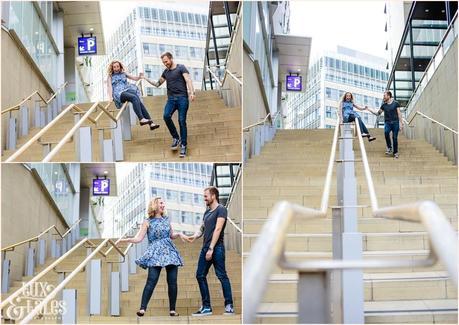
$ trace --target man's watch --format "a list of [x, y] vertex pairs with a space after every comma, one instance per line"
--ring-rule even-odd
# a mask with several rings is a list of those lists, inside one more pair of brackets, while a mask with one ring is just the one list
[[209, 247], [208, 250], [213, 251], [213, 248], [211, 247]]

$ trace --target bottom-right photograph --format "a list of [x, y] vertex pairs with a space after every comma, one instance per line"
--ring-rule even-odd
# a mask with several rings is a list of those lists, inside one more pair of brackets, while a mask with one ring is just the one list
[[243, 199], [243, 324], [438, 324], [458, 324], [458, 25], [457, 2], [411, 1], [244, 1], [243, 60], [244, 64], [243, 129], [244, 142]]

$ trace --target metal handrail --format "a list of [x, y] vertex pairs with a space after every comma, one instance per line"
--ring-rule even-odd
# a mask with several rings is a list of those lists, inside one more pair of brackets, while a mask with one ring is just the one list
[[[116, 123], [118, 122], [122, 114], [126, 108], [128, 103], [126, 102], [124, 103], [116, 117], [113, 117], [108, 110], [108, 107], [112, 104], [112, 100], [104, 107], [99, 100], [98, 102], [94, 103], [89, 110], [85, 112], [83, 116], [72, 129], [61, 139], [55, 148], [44, 158], [43, 162], [49, 162], [50, 160], [73, 135], [82, 123], [87, 119], [91, 121], [96, 125], [101, 115], [105, 114]], [[5, 162], [12, 162], [24, 152], [55, 125], [66, 113], [73, 109], [77, 110], [79, 114], [84, 112], [75, 104], [71, 104], [63, 110], [58, 116], [51, 121], [35, 135], [7, 159], [6, 158]], [[94, 120], [89, 116], [96, 108], [100, 108], [102, 111]], [[141, 79], [136, 82], [136, 86], [140, 85]]]
[[[235, 222], [229, 217], [227, 217], [227, 219], [230, 223], [231, 224], [235, 227], [237, 231], [241, 233], [243, 232], [241, 228], [235, 224]], [[240, 179], [242, 174], [241, 169], [241, 167], [239, 167], [238, 172], [235, 179], [234, 184], [236, 184], [238, 183]], [[226, 203], [226, 207], [231, 201], [233, 196], [233, 192], [231, 192]]]
[[42, 96], [38, 89], [33, 92], [19, 103], [6, 109], [1, 112], [2, 116], [5, 113], [19, 109], [21, 105], [30, 99], [36, 94], [37, 94], [42, 101], [46, 104], [49, 104], [57, 95], [60, 91], [68, 85], [68, 82], [64, 82], [48, 100], [44, 99], [43, 94]]
[[455, 134], [458, 135], [458, 132], [442, 123], [428, 116], [421, 112], [417, 111], [415, 111], [415, 112], [409, 121], [408, 122], [405, 118], [404, 121], [408, 126], [409, 126], [416, 116], [417, 115], [419, 115], [423, 117], [428, 119], [434, 123], [438, 124], [439, 125], [445, 129], [450, 131]]
[[364, 165], [364, 169], [371, 201], [373, 217], [393, 218], [407, 221], [422, 222], [427, 229], [431, 245], [429, 254], [429, 258], [436, 260], [438, 256], [446, 267], [452, 279], [457, 287], [458, 281], [458, 269], [457, 262], [458, 258], [457, 251], [457, 238], [456, 234], [443, 213], [436, 203], [431, 201], [424, 201], [403, 205], [382, 208], [378, 208], [378, 204], [363, 140], [359, 124], [355, 123], [361, 151], [362, 161]]
[[266, 115], [264, 119], [259, 122], [255, 123], [243, 128], [243, 132], [247, 132], [254, 127], [260, 125], [264, 125], [270, 116], [271, 118], [272, 123], [276, 120], [279, 115], [280, 115], [281, 111], [279, 109], [272, 117], [272, 113], [271, 112]]
[[[56, 155], [65, 144], [76, 132], [86, 119], [89, 119], [89, 117], [96, 108], [99, 107], [103, 110], [102, 111], [97, 118], [98, 118], [104, 113], [108, 115], [116, 124], [121, 117], [122, 114], [125, 110], [127, 106], [128, 102], [126, 101], [123, 105], [115, 118], [109, 113], [107, 109], [111, 102], [111, 100], [105, 108], [99, 103], [101, 102], [96, 102], [83, 116], [68, 132], [59, 142], [48, 154], [42, 161], [45, 162], [50, 162], [52, 158]], [[137, 88], [141, 83], [143, 79], [139, 79], [136, 83]]]
[[[120, 254], [123, 259], [121, 262], [124, 262], [129, 249], [134, 245], [130, 242], [123, 252], [117, 245], [122, 238], [131, 230], [134, 225], [138, 225], [135, 223], [115, 242], [108, 238], [103, 240], [97, 247], [91, 241], [86, 238], [83, 242], [89, 242], [92, 246], [97, 248], [81, 262], [61, 283], [42, 300], [40, 304], [35, 307], [20, 323], [21, 324], [27, 323], [33, 319], [40, 311], [42, 307], [46, 305], [49, 301], [55, 297], [65, 286], [71, 280], [83, 269], [96, 254], [99, 254], [106, 258], [110, 252], [113, 248]], [[54, 268], [62, 260], [64, 256], [68, 256], [69, 251], [68, 253], [57, 260], [52, 264]], [[40, 277], [44, 275], [47, 272], [52, 269], [50, 264], [50, 266], [40, 273]], [[112, 246], [105, 252], [102, 252], [102, 248], [109, 244]], [[32, 280], [22, 287], [24, 288], [32, 282]], [[81, 242], [78, 247], [82, 245]], [[76, 248], [74, 247], [72, 251]], [[37, 275], [34, 279], [38, 277]]]
[[251, 254], [248, 258], [244, 268], [244, 292], [251, 292], [251, 299], [244, 299], [244, 323], [254, 323], [256, 311], [266, 289], [266, 284], [273, 268], [276, 262], [280, 261], [283, 255], [284, 241], [290, 220], [293, 216], [297, 215], [308, 218], [325, 217], [327, 212], [331, 182], [339, 133], [340, 120], [337, 120], [335, 127], [328, 166], [325, 181], [320, 210], [303, 207], [295, 204], [291, 204], [285, 201], [280, 202], [275, 205], [267, 221], [261, 231], [259, 238], [252, 249], [257, 254]]
[[4, 251], [13, 251], [16, 247], [26, 243], [38, 241], [40, 237], [41, 237], [50, 231], [50, 230], [55, 229], [58, 235], [63, 239], [76, 225], [80, 223], [81, 219], [80, 217], [65, 233], [61, 234], [56, 225], [53, 225], [46, 229], [36, 236], [30, 238], [8, 246], [1, 249], [2, 253]]
[[35, 307], [25, 318], [21, 320], [20, 324], [26, 324], [30, 322], [50, 300], [54, 298], [58, 293], [60, 291], [85, 267], [96, 254], [100, 253], [102, 248], [108, 243], [109, 243], [110, 239], [104, 239], [90, 255], [89, 255], [57, 286], [37, 305]]
[[378, 260], [361, 260], [351, 261], [335, 260], [327, 260], [296, 262], [288, 262], [285, 256], [284, 244], [288, 227], [293, 217], [301, 217], [307, 219], [322, 217], [326, 216], [331, 179], [331, 175], [334, 162], [334, 150], [336, 150], [337, 134], [336, 129], [327, 172], [326, 184], [322, 198], [321, 211], [282, 201], [277, 203], [271, 212], [269, 217], [252, 249], [257, 254], [250, 254], [245, 265], [244, 278], [244, 290], [251, 293], [251, 299], [244, 299], [244, 323], [254, 323], [258, 305], [261, 301], [272, 269], [277, 262], [283, 268], [305, 271], [312, 271], [332, 269], [347, 269], [405, 267], [424, 267], [433, 265], [439, 258], [446, 266], [453, 281], [457, 286], [457, 239], [456, 234], [439, 207], [434, 202], [428, 201], [379, 209], [359, 125], [355, 123], [360, 145], [362, 149], [362, 159], [370, 195], [373, 217], [403, 220], [414, 222], [422, 222], [427, 229], [431, 245], [428, 258], [421, 260], [409, 260], [395, 259], [382, 261]]
[[87, 243], [93, 245], [88, 238], [84, 238], [77, 244], [69, 250], [63, 255], [52, 263], [42, 271], [26, 283], [20, 288], [14, 292], [7, 298], [0, 303], [0, 310], [4, 308], [7, 304], [12, 303], [13, 299], [14, 299], [22, 293], [33, 283], [39, 280], [50, 271], [54, 269], [58, 265], [71, 254], [84, 244]]

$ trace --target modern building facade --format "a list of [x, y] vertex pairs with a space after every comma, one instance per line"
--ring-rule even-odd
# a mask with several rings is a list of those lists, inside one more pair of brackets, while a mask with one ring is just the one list
[[[457, 1], [407, 1], [399, 2], [387, 1], [384, 8], [386, 19], [385, 31], [387, 36], [386, 43], [389, 76], [387, 88], [393, 92], [394, 97], [402, 106], [406, 106], [418, 85], [447, 30], [457, 12], [458, 5]], [[446, 40], [452, 42], [453, 38]]]
[[[97, 40], [97, 55], [105, 55], [105, 43], [99, 1], [87, 1], [83, 7], [79, 1], [2, 1], [1, 5], [2, 43], [1, 57], [2, 63], [1, 83], [2, 91], [1, 105], [2, 111], [19, 103], [25, 98], [37, 91], [47, 100], [67, 82], [57, 98], [59, 108], [66, 104], [84, 102], [89, 101], [88, 68], [84, 62], [87, 56], [78, 56], [78, 39], [82, 34], [86, 36], [93, 35]], [[38, 96], [34, 96], [26, 104], [29, 110], [29, 120], [34, 121], [36, 112], [34, 106]], [[4, 149], [8, 121], [6, 113], [2, 117], [2, 146]], [[91, 14], [91, 20], [86, 19]]]
[[[283, 104], [282, 99], [286, 86], [286, 76], [294, 74], [302, 77], [304, 82], [307, 78], [310, 50], [311, 38], [289, 35], [290, 11], [290, 5], [288, 1], [267, 2], [243, 2], [243, 22], [244, 26], [243, 49], [244, 83], [251, 85], [250, 92], [245, 91], [243, 96], [244, 108], [244, 128], [266, 119], [278, 127], [283, 127], [283, 120], [279, 117], [283, 115]], [[254, 144], [254, 129], [250, 128], [244, 132], [244, 160], [252, 155]]]
[[[346, 91], [353, 93], [355, 104], [362, 106], [368, 106], [372, 108], [379, 108], [382, 102], [382, 97], [387, 82], [388, 74], [385, 69], [385, 59], [344, 47], [338, 46], [336, 52], [328, 51], [312, 64], [309, 70], [306, 91], [302, 93], [288, 92], [286, 96], [286, 128], [298, 129], [311, 128], [330, 128], [334, 127], [338, 114], [339, 102]], [[372, 113], [364, 111], [358, 111], [367, 126], [374, 127], [377, 118]]]
[[105, 215], [105, 219], [112, 219], [114, 224], [110, 226], [113, 233], [105, 235], [117, 237], [124, 233], [135, 222], [141, 223], [147, 216], [147, 207], [150, 200], [155, 197], [162, 197], [166, 204], [167, 213], [171, 219], [172, 225], [175, 231], [193, 232], [201, 226], [205, 205], [203, 198], [203, 190], [209, 185], [212, 172], [212, 164], [188, 163], [139, 163], [120, 181], [118, 191], [118, 199]]
[[[152, 2], [150, 6], [138, 6], [131, 11], [116, 30], [109, 38], [107, 42], [107, 55], [94, 60], [92, 75], [93, 92], [91, 97], [93, 101], [107, 99], [106, 86], [108, 64], [115, 59], [119, 60], [123, 63], [130, 74], [136, 75], [140, 72], [144, 72], [145, 76], [153, 80], [158, 80], [164, 69], [160, 55], [167, 51], [171, 52], [177, 62], [185, 65], [189, 70], [195, 89], [201, 89], [205, 43], [207, 35], [207, 15], [208, 7], [203, 3], [201, 8], [195, 5], [188, 7], [176, 5], [169, 3]], [[166, 93], [165, 85], [159, 88], [143, 83], [145, 95], [161, 95]]]

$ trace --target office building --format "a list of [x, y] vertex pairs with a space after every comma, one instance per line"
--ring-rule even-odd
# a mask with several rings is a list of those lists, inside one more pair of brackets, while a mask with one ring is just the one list
[[[313, 63], [309, 70], [307, 85], [304, 93], [287, 92], [286, 97], [286, 128], [300, 129], [305, 128], [330, 128], [334, 126], [337, 118], [339, 103], [344, 93], [348, 91], [353, 93], [355, 105], [370, 107], [374, 109], [380, 107], [384, 90], [387, 82], [388, 74], [385, 70], [385, 59], [344, 47], [338, 46], [336, 52], [328, 51]], [[377, 117], [370, 112], [357, 110], [367, 127], [374, 127]]]

